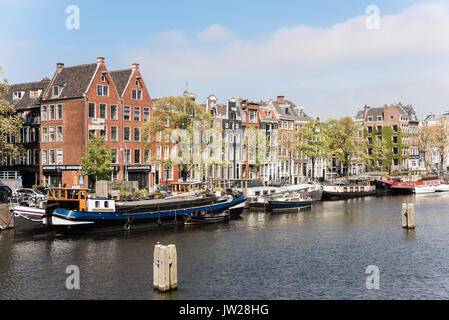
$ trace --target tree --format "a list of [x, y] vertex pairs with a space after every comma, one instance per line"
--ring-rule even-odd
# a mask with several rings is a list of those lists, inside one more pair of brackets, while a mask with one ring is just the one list
[[349, 176], [349, 170], [351, 163], [355, 161], [357, 162], [361, 161], [361, 157], [366, 157], [364, 142], [363, 140], [361, 126], [354, 121], [351, 117], [347, 116], [336, 120], [333, 119], [328, 121], [329, 131], [329, 147], [330, 153], [335, 155], [343, 164], [346, 170], [346, 176]]
[[86, 156], [81, 157], [80, 160], [83, 173], [89, 177], [89, 183], [92, 183], [92, 186], [96, 184], [96, 181], [108, 179], [111, 172], [112, 171], [111, 166], [114, 157], [110, 149], [107, 148], [104, 144], [104, 137], [98, 136], [91, 134], [88, 143]]
[[431, 148], [433, 136], [432, 133], [432, 128], [427, 126], [419, 126], [418, 131], [417, 148], [420, 155], [420, 158], [424, 160], [424, 162], [426, 170], [429, 170], [430, 168], [431, 161], [430, 160], [432, 151]]
[[329, 141], [327, 133], [328, 128], [327, 123], [320, 122], [318, 119], [314, 119], [303, 126], [298, 130], [297, 134], [297, 138], [295, 147], [300, 151], [303, 156], [310, 160], [312, 165], [311, 175], [312, 181], [315, 177], [315, 168], [316, 160], [320, 158], [328, 158], [329, 152]]
[[[173, 140], [172, 135], [174, 129], [186, 129], [192, 136], [194, 132], [194, 126], [198, 120], [201, 124], [201, 128], [207, 127], [210, 123], [211, 116], [206, 112], [204, 108], [191, 99], [185, 96], [172, 96], [161, 98], [156, 100], [153, 106], [153, 111], [150, 120], [143, 125], [142, 130], [143, 143], [145, 147], [153, 150], [156, 143], [167, 144], [170, 146], [182, 142], [180, 137]], [[190, 172], [194, 169], [200, 169], [201, 175], [205, 174], [202, 159], [195, 159], [194, 149], [202, 147], [203, 143], [199, 146], [194, 144], [195, 139], [187, 141], [182, 141], [187, 144], [187, 148], [178, 148], [178, 159], [184, 159], [177, 163], [182, 178], [185, 182]], [[171, 154], [168, 159], [160, 158], [153, 154], [151, 158], [152, 162], [158, 162], [163, 165], [172, 165]], [[187, 155], [181, 153], [187, 151]]]
[[449, 124], [447, 120], [440, 118], [432, 127], [431, 125], [432, 141], [434, 146], [437, 150], [439, 155], [439, 172], [446, 171], [443, 167], [446, 160], [448, 150], [449, 146]]
[[[8, 102], [7, 97], [10, 87], [5, 78], [0, 83], [0, 159], [2, 160], [9, 155], [13, 160], [22, 155], [24, 149], [22, 145], [14, 142], [19, 140], [20, 130], [23, 124], [22, 119], [13, 106]], [[2, 69], [0, 66], [0, 75], [4, 75]]]

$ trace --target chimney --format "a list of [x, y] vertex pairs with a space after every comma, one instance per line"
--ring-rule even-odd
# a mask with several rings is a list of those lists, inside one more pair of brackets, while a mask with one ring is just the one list
[[57, 63], [56, 66], [56, 70], [58, 73], [62, 71], [61, 70], [64, 68], [64, 63]]
[[284, 102], [284, 98], [286, 97], [282, 96], [277, 96], [277, 102], [283, 104]]
[[137, 63], [133, 63], [132, 66], [132, 70], [134, 71], [139, 70], [139, 64]]
[[104, 62], [105, 58], [103, 57], [97, 57], [97, 64], [104, 64]]

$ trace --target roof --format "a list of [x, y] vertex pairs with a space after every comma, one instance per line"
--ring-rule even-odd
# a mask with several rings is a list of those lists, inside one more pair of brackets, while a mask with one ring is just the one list
[[120, 96], [123, 96], [126, 87], [132, 74], [132, 69], [126, 69], [122, 70], [110, 71], [109, 73], [115, 85]]
[[[50, 79], [43, 79], [43, 80], [36, 82], [23, 83], [10, 85], [10, 87], [7, 98], [6, 100], [14, 106], [16, 110], [22, 110], [35, 107], [40, 105], [40, 98], [50, 82]], [[24, 95], [21, 99], [13, 100], [13, 91], [25, 91]], [[31, 98], [30, 96], [30, 92], [35, 90], [42, 90], [41, 95]]]
[[[49, 100], [74, 98], [78, 98], [83, 97], [83, 95], [86, 91], [97, 68], [97, 63], [90, 63], [92, 64], [87, 64], [68, 67], [64, 67], [59, 71], [57, 70], [52, 81], [43, 98], [43, 100]], [[55, 98], [51, 96], [52, 92], [50, 89], [55, 86], [63, 87], [59, 97]]]

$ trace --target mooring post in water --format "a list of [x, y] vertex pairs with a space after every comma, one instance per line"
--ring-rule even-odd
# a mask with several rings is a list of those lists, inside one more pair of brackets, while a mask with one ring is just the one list
[[168, 246], [169, 256], [169, 274], [170, 290], [173, 290], [177, 289], [177, 255], [176, 246], [172, 244]]
[[169, 290], [177, 289], [177, 254], [175, 245], [164, 246], [159, 244], [156, 244], [154, 250], [153, 278], [153, 287], [158, 290], [162, 292], [171, 291]]
[[410, 229], [415, 229], [415, 209], [414, 204], [408, 204], [407, 217], [407, 227]]
[[404, 203], [402, 205], [402, 224], [403, 228], [410, 229], [415, 229], [415, 209], [414, 204], [410, 204]]
[[401, 212], [402, 220], [402, 226], [403, 228], [407, 228], [407, 211], [408, 207], [406, 203], [402, 203], [402, 214]]

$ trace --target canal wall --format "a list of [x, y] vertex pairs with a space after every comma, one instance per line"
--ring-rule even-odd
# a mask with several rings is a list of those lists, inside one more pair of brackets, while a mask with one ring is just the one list
[[0, 204], [0, 229], [2, 230], [8, 228], [13, 228], [14, 226], [14, 219], [12, 219], [11, 214], [11, 213], [9, 210], [9, 204]]

